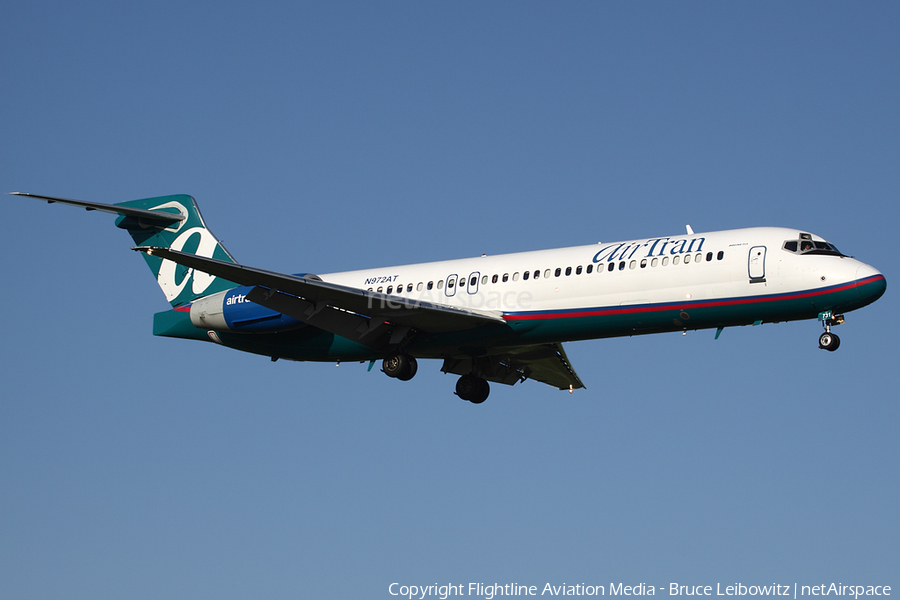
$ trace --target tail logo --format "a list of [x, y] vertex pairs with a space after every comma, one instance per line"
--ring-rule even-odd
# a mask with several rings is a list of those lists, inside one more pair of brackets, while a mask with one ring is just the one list
[[181, 204], [177, 202], [169, 202], [149, 208], [148, 210], [157, 210], [167, 208], [175, 208], [185, 219], [176, 223], [172, 226], [165, 229], [168, 231], [176, 232], [180, 230], [188, 220], [190, 215], [187, 209]]
[[[168, 301], [172, 302], [181, 295], [190, 280], [192, 295], [200, 295], [211, 285], [216, 277], [190, 268], [179, 277], [177, 270], [178, 265], [174, 262], [169, 260], [162, 260], [157, 276], [157, 280]], [[198, 256], [212, 258], [218, 244], [217, 238], [205, 227], [199, 226], [189, 228], [181, 232], [172, 242], [169, 247], [173, 250], [182, 251], [192, 237], [199, 236], [199, 242], [196, 249], [193, 253]], [[180, 203], [171, 202], [153, 208], [155, 209], [173, 207], [186, 216], [188, 212]], [[187, 221], [178, 224], [173, 230], [178, 231]]]

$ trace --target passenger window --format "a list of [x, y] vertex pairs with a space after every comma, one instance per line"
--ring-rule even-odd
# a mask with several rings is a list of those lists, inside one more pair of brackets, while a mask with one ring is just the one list
[[647, 267], [647, 261], [646, 259], [642, 259], [640, 263], [640, 266], [642, 269]]
[[535, 270], [533, 276], [534, 279], [538, 279], [540, 276], [540, 272], [539, 270]]
[[419, 282], [416, 287], [417, 292], [421, 292], [422, 291], [424, 286], [423, 282]]
[[724, 252], [723, 251], [719, 251], [717, 255], [717, 260], [722, 260], [724, 256]]
[[658, 258], [654, 257], [651, 261], [651, 267], [656, 267], [658, 263]]
[[528, 280], [530, 276], [530, 271], [527, 271], [523, 272], [523, 280]]
[[411, 283], [410, 282], [407, 286], [407, 292], [412, 292], [413, 288], [413, 284]]
[[629, 269], [633, 270], [634, 269], [636, 268], [637, 262], [636, 260], [631, 260], [629, 264]]
[[488, 280], [488, 276], [487, 275], [483, 275], [485, 276], [482, 276], [482, 285], [486, 284]]
[[509, 275], [508, 273], [504, 273], [502, 277], [502, 282], [506, 283], [509, 279]]
[[551, 274], [551, 270], [549, 269], [545, 269], [544, 274], [544, 278], [549, 278]]
[[672, 260], [672, 264], [674, 265], [678, 265], [680, 261], [680, 255], [675, 255]]
[[492, 278], [492, 283], [497, 283], [498, 281], [498, 275], [494, 274]]
[[662, 262], [662, 266], [667, 266], [669, 262], [669, 257], [663, 257]]
[[433, 281], [429, 281], [427, 284], [427, 290], [432, 290], [433, 288]]
[[576, 275], [578, 275], [582, 274], [583, 269], [582, 266], [579, 265], [576, 269]]
[[706, 261], [708, 262], [712, 261], [713, 257], [713, 253], [712, 252], [708, 252], [706, 256]]
[[378, 294], [383, 292], [383, 286], [379, 286], [377, 289]]
[[387, 294], [391, 294], [393, 290], [393, 286], [388, 286], [388, 287], [386, 291]]
[[698, 263], [702, 262], [702, 254], [700, 254], [698, 253], [695, 257], [694, 259], [696, 263]]
[[560, 277], [561, 275], [561, 268], [556, 268], [555, 271], [555, 277]]
[[610, 262], [607, 270], [610, 272], [614, 271], [615, 267], [615, 263], [614, 262]]
[[572, 268], [571, 267], [567, 267], [565, 271], [566, 276], [570, 276], [572, 272]]
[[447, 282], [447, 288], [450, 289], [454, 287], [455, 285], [455, 277], [451, 277]]
[[684, 263], [688, 265], [691, 261], [691, 255], [689, 254], [687, 254], [684, 259]]
[[619, 270], [621, 271], [625, 269], [626, 263], [625, 261], [621, 261], [619, 264]]
[[518, 281], [519, 277], [519, 273], [517, 272], [515, 272], [512, 277], [513, 281]]
[[474, 286], [476, 285], [478, 281], [477, 276], [472, 276], [470, 282], [469, 281], [470, 286]]
[[589, 264], [586, 268], [586, 274], [591, 274], [593, 269], [593, 265], [591, 264]]
[[437, 289], [440, 290], [443, 288], [443, 280], [439, 280], [437, 283]]

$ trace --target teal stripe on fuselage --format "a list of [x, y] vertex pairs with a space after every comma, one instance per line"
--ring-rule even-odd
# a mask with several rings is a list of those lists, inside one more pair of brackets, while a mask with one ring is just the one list
[[885, 278], [880, 275], [861, 280], [820, 289], [767, 295], [708, 300], [686, 300], [682, 302], [591, 308], [575, 310], [538, 311], [505, 315], [509, 321], [537, 321], [539, 325], [519, 336], [522, 343], [546, 343], [550, 341], [565, 341], [699, 329], [748, 325], [759, 322], [777, 322], [818, 318], [820, 312], [829, 311], [841, 313], [857, 309], [873, 302], [884, 293], [886, 286]]
[[[677, 331], [749, 325], [754, 323], [814, 319], [823, 311], [848, 312], [873, 302], [885, 292], [885, 278], [880, 275], [845, 284], [798, 292], [708, 300], [686, 300], [682, 302], [508, 313], [506, 324], [491, 324], [465, 331], [437, 334], [418, 333], [404, 350], [420, 358], [439, 358], [449, 356], [494, 354], [504, 347]], [[225, 346], [248, 352], [280, 358], [305, 361], [365, 360], [382, 357], [382, 352], [310, 326], [283, 332], [266, 334], [246, 334], [221, 332], [217, 335]], [[185, 336], [189, 316], [183, 313], [176, 317], [179, 327], [176, 336], [202, 339], [205, 334]]]

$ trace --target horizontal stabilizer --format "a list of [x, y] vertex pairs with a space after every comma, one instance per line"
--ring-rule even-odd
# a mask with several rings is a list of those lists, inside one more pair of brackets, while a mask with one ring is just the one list
[[51, 204], [56, 202], [81, 207], [89, 211], [100, 211], [148, 221], [166, 226], [186, 220], [183, 214], [140, 209], [108, 204], [81, 201], [20, 192], [10, 192], [9, 195], [22, 196], [44, 200]]

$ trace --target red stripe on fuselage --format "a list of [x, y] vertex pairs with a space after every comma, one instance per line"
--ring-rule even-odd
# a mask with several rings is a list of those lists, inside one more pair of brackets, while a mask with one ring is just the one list
[[734, 298], [719, 300], [703, 300], [679, 302], [671, 302], [662, 304], [607, 308], [598, 308], [574, 310], [559, 310], [541, 311], [530, 313], [521, 313], [503, 314], [504, 319], [508, 321], [546, 319], [559, 319], [598, 316], [647, 313], [690, 307], [718, 307], [806, 298], [844, 291], [885, 279], [883, 275], [876, 275], [864, 279], [832, 287], [802, 292], [797, 292], [764, 296]]

